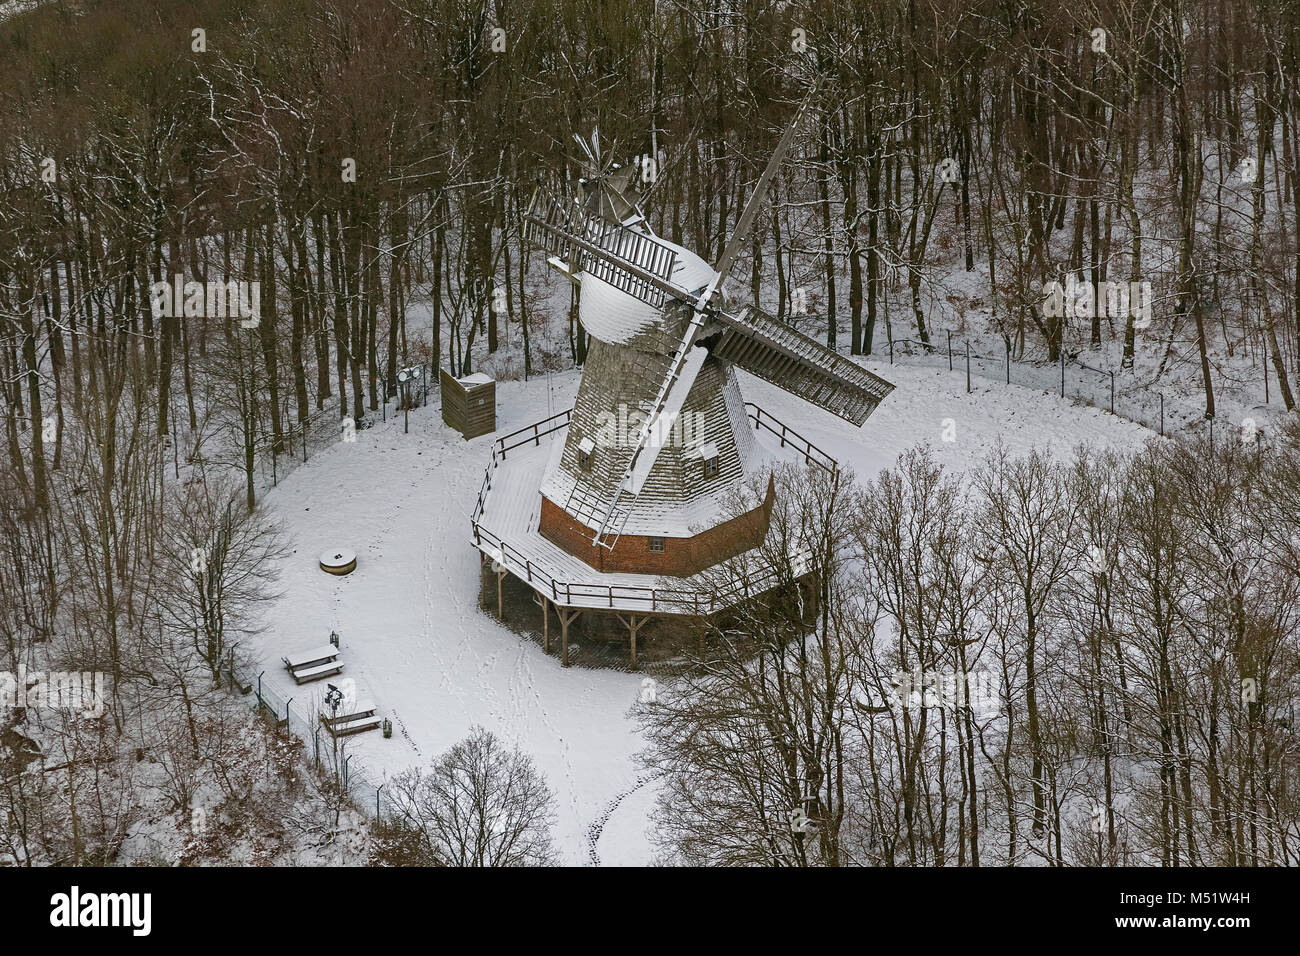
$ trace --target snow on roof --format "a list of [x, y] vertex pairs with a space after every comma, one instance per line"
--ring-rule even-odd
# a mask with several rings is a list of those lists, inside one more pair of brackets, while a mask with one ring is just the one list
[[[676, 497], [666, 499], [650, 494], [624, 499], [624, 505], [630, 505], [631, 509], [621, 533], [677, 537], [690, 537], [716, 525], [732, 516], [738, 504], [746, 500], [752, 508], [759, 503], [746, 483], [728, 483], [686, 500]], [[555, 441], [548, 453], [546, 469], [539, 475], [541, 494], [563, 508], [577, 485], [582, 484], [580, 491], [591, 497], [600, 497], [596, 489], [559, 466], [564, 442]], [[776, 448], [757, 440], [739, 447], [745, 472], [751, 474], [774, 466], [781, 462], [802, 460], [791, 446]]]
[[461, 384], [469, 386], [491, 384], [494, 380], [485, 373], [479, 372], [464, 376], [458, 379]]
[[[662, 315], [662, 309], [656, 308], [622, 291], [584, 270], [579, 274], [581, 285], [579, 316], [584, 327], [589, 334], [607, 343], [622, 344], [630, 341], [637, 335], [654, 327]], [[676, 252], [677, 259], [671, 278], [673, 283], [689, 291], [697, 290], [711, 282], [715, 274], [711, 266], [697, 255], [681, 246], [660, 238], [659, 242]]]
[[[678, 418], [686, 399], [702, 365], [709, 354], [703, 346], [695, 346], [689, 351], [680, 375], [667, 394], [660, 419], [648, 419], [645, 426], [650, 431], [649, 440], [636, 460], [629, 476], [629, 490], [634, 494], [639, 494], [656, 462], [660, 450], [670, 439], [670, 435], [665, 433]], [[659, 433], [653, 431], [657, 428]]]

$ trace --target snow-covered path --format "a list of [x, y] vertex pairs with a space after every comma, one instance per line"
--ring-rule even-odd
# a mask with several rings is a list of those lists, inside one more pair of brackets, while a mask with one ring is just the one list
[[[567, 668], [477, 609], [478, 559], [468, 540], [469, 520], [494, 435], [467, 442], [442, 424], [437, 407], [413, 413], [405, 436], [400, 415], [322, 453], [289, 476], [265, 501], [283, 524], [292, 553], [281, 568], [280, 597], [250, 649], [270, 685], [306, 717], [325, 682], [297, 688], [284, 672], [280, 657], [323, 643], [332, 629], [341, 635], [341, 660], [359, 698], [372, 700], [395, 725], [391, 740], [374, 731], [351, 739], [349, 751], [373, 783], [443, 752], [479, 723], [532, 755], [558, 797], [557, 843], [567, 864], [639, 865], [651, 860], [646, 832], [655, 789], [633, 759], [641, 744], [629, 714], [641, 691], [638, 674]], [[871, 475], [918, 441], [933, 442], [939, 461], [956, 469], [968, 468], [1000, 437], [1017, 453], [1049, 442], [1062, 453], [1078, 443], [1134, 445], [1151, 434], [1107, 414], [1024, 389], [981, 383], [968, 397], [963, 376], [943, 370], [870, 363], [871, 368], [898, 386], [860, 431], [742, 373], [744, 394], [863, 476]], [[571, 405], [579, 374], [570, 372], [525, 383], [498, 383], [498, 434], [515, 430]], [[334, 545], [357, 553], [358, 570], [343, 579], [319, 571], [317, 556]], [[955, 441], [943, 441], [945, 424], [955, 427]]]

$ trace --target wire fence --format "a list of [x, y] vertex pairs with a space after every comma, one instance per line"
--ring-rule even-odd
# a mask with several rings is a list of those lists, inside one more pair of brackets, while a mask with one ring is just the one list
[[[1002, 356], [983, 354], [972, 348], [969, 341], [944, 332], [945, 342], [939, 346], [910, 339], [895, 339], [887, 343], [890, 362], [946, 367], [955, 374], [966, 374], [968, 391], [972, 390], [974, 378], [1058, 394], [1108, 412], [1165, 436], [1179, 435], [1207, 442], [1211, 454], [1219, 443], [1232, 442], [1261, 451], [1275, 447], [1276, 437], [1249, 414], [1241, 422], [1206, 417], [1197, 398], [1152, 391], [1114, 371], [1094, 367], [1076, 358], [1064, 357], [1056, 364], [1011, 359], [1009, 347]], [[1268, 402], [1268, 386], [1265, 378], [1264, 398]]]
[[404, 382], [380, 378], [375, 383], [380, 408], [355, 416], [341, 417], [338, 403], [333, 401], [313, 413], [304, 421], [290, 419], [287, 406], [282, 411], [281, 437], [278, 443], [264, 428], [256, 446], [254, 458], [259, 490], [265, 493], [316, 455], [342, 441], [346, 441], [354, 434], [390, 417], [427, 406], [437, 395], [431, 395], [435, 372], [430, 364], [409, 366], [406, 370], [414, 376]]
[[[269, 435], [264, 436], [255, 450], [255, 466], [260, 490], [265, 493], [319, 453], [377, 423], [419, 408], [426, 408], [438, 398], [434, 387], [436, 371], [430, 363], [405, 367], [404, 381], [381, 379], [375, 383], [380, 407], [356, 418], [340, 416], [338, 403], [331, 403], [309, 416], [305, 422], [288, 421], [287, 408], [279, 448]], [[335, 755], [333, 738], [318, 719], [314, 709], [305, 715], [300, 701], [295, 707], [296, 697], [285, 697], [263, 679], [265, 672], [254, 675], [237, 666], [232, 656], [225, 669], [232, 690], [248, 697], [251, 706], [285, 732], [296, 734], [307, 742], [313, 767], [337, 773], [341, 787], [350, 795], [357, 808], [376, 821], [384, 814], [383, 785], [374, 785], [367, 779], [364, 766], [354, 766], [350, 755], [342, 754], [337, 767], [331, 766]]]
[[1165, 435], [1205, 424], [1204, 416], [1179, 398], [1167, 399], [1164, 392], [1151, 390], [1131, 381], [1122, 373], [1094, 367], [1074, 357], [1062, 356], [1056, 364], [1013, 359], [1009, 345], [1002, 355], [992, 355], [973, 349], [969, 340], [956, 338], [948, 331], [941, 346], [910, 339], [892, 339], [887, 344], [890, 364], [904, 362], [939, 367], [946, 364], [950, 371], [966, 374], [968, 392], [975, 378], [1054, 393], [1111, 413]]
[[[367, 779], [365, 768], [361, 765], [353, 766], [352, 755], [346, 753], [346, 749], [335, 750], [336, 741], [318, 718], [314, 707], [306, 712], [296, 696], [285, 696], [264, 679], [265, 671], [255, 674], [236, 662], [233, 650], [222, 669], [229, 691], [236, 696], [247, 701], [249, 707], [271, 722], [278, 731], [299, 736], [306, 745], [308, 758], [316, 770], [326, 770], [337, 775], [340, 786], [348, 794], [358, 810], [374, 821], [381, 818], [387, 806], [383, 798], [383, 784], [376, 786]], [[385, 733], [391, 734], [391, 723], [385, 719]]]

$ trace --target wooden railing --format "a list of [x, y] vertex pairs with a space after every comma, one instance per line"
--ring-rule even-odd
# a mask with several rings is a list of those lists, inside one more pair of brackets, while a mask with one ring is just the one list
[[[541, 439], [569, 426], [572, 416], [572, 408], [496, 439], [471, 520], [474, 544], [554, 604], [571, 607], [620, 609], [677, 614], [710, 615], [745, 598], [757, 596], [781, 583], [782, 571], [770, 565], [756, 575], [740, 577], [721, 589], [711, 591], [612, 584], [578, 583], [561, 580], [539, 563], [480, 524], [493, 475], [510, 450], [529, 444], [540, 446]], [[833, 474], [839, 469], [834, 459], [753, 403], [746, 403], [749, 417], [759, 427], [765, 428], [804, 456], [806, 461]], [[809, 567], [813, 552], [808, 548], [789, 557], [794, 576], [800, 576], [799, 567]]]
[[[548, 571], [543, 563], [532, 559], [475, 521], [473, 527], [475, 546], [486, 552], [505, 569], [513, 573], [536, 591], [558, 605], [572, 607], [621, 609], [680, 614], [708, 615], [748, 597], [761, 595], [782, 582], [782, 572], [770, 565], [757, 575], [737, 579], [720, 590], [706, 591], [682, 588], [651, 587], [611, 584], [577, 583], [560, 580]], [[798, 577], [811, 568], [812, 550], [805, 549], [791, 556], [792, 577]]]
[[838, 472], [838, 464], [836, 460], [789, 427], [753, 403], [747, 402], [748, 416], [757, 426], [765, 429], [778, 437], [783, 448], [789, 445], [802, 455], [807, 463], [821, 468], [833, 476]]
[[491, 488], [493, 474], [500, 463], [506, 460], [507, 452], [522, 445], [531, 444], [539, 446], [542, 438], [568, 427], [572, 417], [572, 409], [567, 409], [548, 418], [497, 438], [493, 443], [491, 449], [491, 458], [485, 472], [471, 520], [476, 526], [484, 511], [487, 495]]
[[703, 615], [713, 613], [718, 607], [716, 596], [712, 593], [698, 590], [570, 582], [557, 579], [544, 565], [532, 559], [475, 521], [473, 527], [475, 545], [541, 594], [560, 606], [602, 607]]

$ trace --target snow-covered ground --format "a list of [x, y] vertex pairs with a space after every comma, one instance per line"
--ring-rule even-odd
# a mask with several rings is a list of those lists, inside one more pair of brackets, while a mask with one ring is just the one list
[[[634, 756], [642, 744], [628, 714], [641, 693], [639, 674], [578, 668], [567, 669], [478, 609], [479, 561], [469, 541], [469, 520], [494, 436], [467, 441], [443, 425], [436, 406], [411, 414], [409, 434], [403, 434], [400, 415], [314, 457], [267, 497], [267, 507], [282, 521], [292, 553], [281, 568], [281, 596], [249, 651], [266, 671], [263, 680], [308, 717], [325, 682], [297, 687], [282, 669], [281, 656], [323, 644], [333, 629], [341, 636], [342, 660], [359, 698], [370, 700], [395, 724], [391, 740], [374, 731], [350, 739], [349, 751], [373, 783], [443, 752], [478, 723], [532, 755], [558, 797], [557, 839], [564, 863], [622, 865], [647, 864], [653, 854], [647, 834], [655, 787], [639, 776]], [[744, 395], [866, 478], [918, 442], [930, 442], [943, 465], [962, 470], [977, 462], [999, 438], [1016, 453], [1049, 444], [1062, 455], [1077, 444], [1135, 446], [1152, 433], [1108, 414], [1035, 391], [978, 380], [968, 396], [963, 372], [871, 362], [868, 366], [898, 387], [860, 430], [742, 373]], [[499, 433], [512, 431], [571, 406], [580, 374], [568, 372], [497, 385]], [[358, 570], [342, 579], [321, 572], [316, 564], [321, 551], [337, 546], [357, 553]]]

